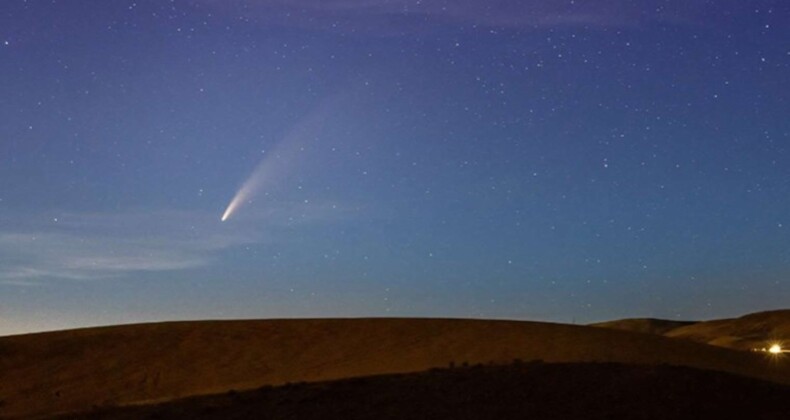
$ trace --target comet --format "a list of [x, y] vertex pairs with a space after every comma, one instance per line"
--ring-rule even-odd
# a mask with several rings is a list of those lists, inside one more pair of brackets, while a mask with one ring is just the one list
[[257, 191], [264, 185], [266, 180], [273, 178], [270, 173], [279, 165], [266, 159], [264, 159], [255, 169], [252, 173], [239, 189], [230, 202], [221, 218], [222, 223], [227, 221], [242, 204], [251, 200]]
[[221, 217], [221, 221], [223, 222], [227, 220], [237, 206], [233, 204], [235, 204], [235, 200], [230, 203], [230, 204]]
[[[228, 219], [238, 207], [244, 198], [242, 194], [238, 194], [232, 199], [222, 216], [220, 221], [224, 222], [228, 220]], [[240, 192], [241, 193], [241, 189]]]
[[260, 191], [273, 188], [285, 177], [303, 152], [308, 151], [307, 142], [315, 140], [334, 102], [330, 103], [326, 102], [314, 110], [296, 124], [283, 140], [276, 144], [272, 150], [266, 153], [263, 159], [240, 187], [228, 205], [221, 217], [221, 222], [227, 221], [245, 204], [251, 202]]

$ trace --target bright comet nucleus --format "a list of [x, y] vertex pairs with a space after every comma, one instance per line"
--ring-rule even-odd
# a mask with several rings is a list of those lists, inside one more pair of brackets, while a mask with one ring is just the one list
[[229, 219], [242, 203], [251, 198], [257, 189], [259, 189], [266, 175], [266, 166], [263, 162], [245, 182], [232, 199], [221, 218], [223, 222]]
[[236, 208], [238, 202], [237, 198], [239, 197], [234, 197], [234, 198], [230, 203], [223, 214], [221, 218], [222, 222], [226, 221], [231, 215]]

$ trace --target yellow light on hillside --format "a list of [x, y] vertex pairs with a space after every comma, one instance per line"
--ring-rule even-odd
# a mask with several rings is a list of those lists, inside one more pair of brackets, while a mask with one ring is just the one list
[[774, 344], [768, 349], [769, 353], [775, 354], [779, 354], [783, 352], [783, 351], [780, 345], [778, 344]]

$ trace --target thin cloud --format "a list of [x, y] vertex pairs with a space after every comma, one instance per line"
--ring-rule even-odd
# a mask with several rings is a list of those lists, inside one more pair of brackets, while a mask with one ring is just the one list
[[176, 241], [167, 241], [165, 237], [153, 236], [145, 236], [116, 240], [113, 236], [94, 233], [87, 234], [73, 233], [54, 233], [39, 231], [25, 234], [0, 234], [0, 254], [4, 255], [2, 263], [4, 269], [0, 271], [0, 278], [4, 283], [47, 279], [88, 280], [117, 277], [126, 273], [148, 271], [166, 271], [198, 267], [206, 264], [209, 256], [193, 247], [186, 247]]
[[120, 214], [85, 214], [73, 213], [60, 216], [57, 222], [33, 227], [18, 231], [0, 227], [0, 285], [31, 286], [54, 280], [85, 281], [112, 278], [143, 272], [161, 272], [196, 269], [212, 264], [218, 252], [240, 246], [287, 241], [286, 230], [346, 220], [351, 213], [348, 207], [333, 203], [302, 203], [282, 202], [277, 205], [257, 206], [251, 205], [248, 217], [240, 217], [232, 223], [219, 223], [216, 214], [196, 212], [161, 211]]
[[429, 31], [433, 28], [447, 26], [520, 28], [565, 25], [601, 26], [630, 24], [639, 19], [639, 13], [631, 2], [622, 0], [562, 2], [556, 1], [530, 0], [519, 1], [509, 0], [479, 1], [466, 0], [451, 2], [436, 0], [425, 0], [418, 2], [403, 0], [340, 0], [336, 1], [314, 0], [257, 0], [194, 0], [195, 4], [208, 8], [219, 15], [232, 16], [243, 16], [250, 21], [267, 25], [333, 31], [351, 34], [395, 35]]
[[0, 280], [0, 285], [12, 286], [23, 287], [38, 287], [43, 285], [39, 282], [35, 281], [21, 280], [8, 279], [4, 280]]
[[[462, 0], [450, 2], [440, 0], [193, 0], [193, 4], [221, 15], [238, 19], [242, 15], [245, 20], [272, 26], [286, 26], [340, 32], [345, 34], [400, 35], [429, 31], [433, 28], [444, 26], [525, 29], [536, 29], [561, 26], [604, 27], [633, 26], [653, 21], [676, 23], [704, 22], [705, 19], [716, 18], [717, 8], [712, 9], [706, 0], [587, 0], [565, 1], [541, 0]], [[728, 2], [728, 6], [738, 6], [737, 0], [721, 0]]]

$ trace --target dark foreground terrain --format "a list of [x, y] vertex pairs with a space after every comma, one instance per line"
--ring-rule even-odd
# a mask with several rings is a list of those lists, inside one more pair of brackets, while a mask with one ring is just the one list
[[[786, 357], [769, 359], [768, 355], [741, 351], [675, 338], [595, 327], [519, 321], [445, 319], [365, 318], [361, 319], [320, 319], [204, 321], [127, 325], [0, 337], [0, 418], [26, 418], [81, 412], [97, 407], [142, 405], [205, 395], [214, 395], [301, 382], [314, 383], [377, 375], [404, 374], [446, 367], [451, 361], [504, 365], [516, 360], [543, 360], [547, 363], [618, 363], [634, 365], [671, 365], [720, 372], [790, 385], [790, 364]], [[550, 410], [561, 410], [568, 403], [583, 398], [581, 393], [607, 389], [610, 379], [584, 387], [571, 368], [548, 395], [555, 403]], [[347, 400], [350, 406], [364, 403], [377, 393], [362, 389], [359, 397]], [[503, 394], [492, 385], [456, 392]], [[612, 395], [627, 395], [630, 385], [612, 391]], [[431, 406], [427, 399], [408, 404], [416, 407]], [[314, 406], [321, 414], [336, 403]], [[443, 395], [441, 380], [437, 380], [435, 394]], [[329, 393], [328, 402], [345, 393]], [[525, 379], [527, 383], [540, 384], [542, 380]], [[658, 382], [665, 389], [673, 380]], [[481, 394], [470, 400], [470, 404], [484, 398]], [[391, 402], [399, 410], [402, 403], [396, 399]], [[505, 380], [500, 388], [510, 389]], [[514, 402], [522, 396], [513, 394]], [[725, 395], [741, 395], [736, 391]]]
[[608, 363], [569, 363], [515, 362], [507, 366], [464, 366], [418, 373], [375, 376], [324, 382], [294, 384], [178, 400], [154, 405], [96, 408], [90, 412], [62, 417], [70, 419], [238, 419], [255, 418], [278, 419], [612, 419], [790, 419], [790, 386], [724, 373], [664, 365], [651, 366]]

